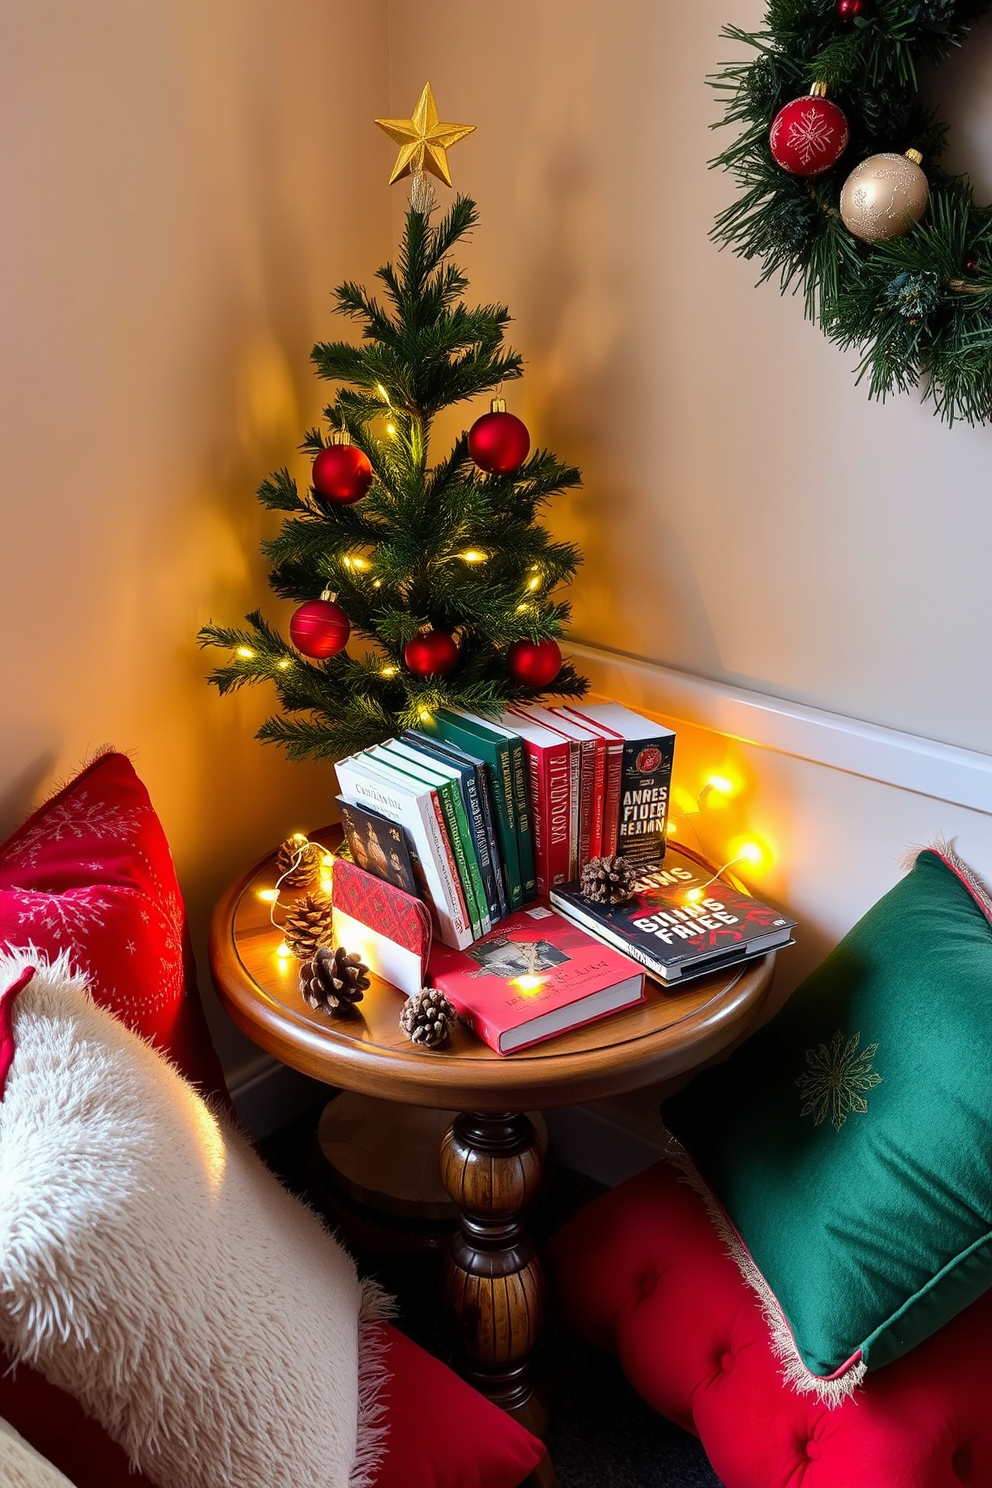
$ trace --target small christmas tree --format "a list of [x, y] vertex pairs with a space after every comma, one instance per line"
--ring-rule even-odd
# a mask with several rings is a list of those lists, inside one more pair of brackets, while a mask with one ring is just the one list
[[[319, 375], [341, 385], [326, 413], [331, 438], [313, 428], [301, 447], [313, 455], [312, 489], [302, 494], [286, 468], [268, 477], [257, 492], [264, 506], [287, 514], [278, 535], [263, 545], [276, 594], [298, 602], [287, 643], [255, 610], [244, 629], [206, 625], [200, 643], [228, 648], [231, 658], [209, 677], [222, 693], [267, 679], [275, 685], [284, 715], [266, 720], [256, 737], [285, 746], [291, 758], [338, 758], [390, 736], [444, 705], [488, 713], [547, 694], [579, 697], [588, 687], [556, 648], [570, 609], [553, 591], [572, 576], [581, 558], [573, 544], [554, 542], [535, 517], [552, 495], [579, 484], [580, 474], [543, 450], [529, 454], [529, 435], [499, 399], [437, 464], [429, 462], [432, 421], [441, 410], [489, 392], [522, 375], [522, 358], [503, 344], [509, 313], [501, 304], [470, 308], [463, 302], [467, 281], [449, 253], [478, 221], [474, 202], [461, 195], [438, 224], [424, 167], [447, 179], [442, 134], [468, 127], [439, 125], [428, 87], [411, 121], [380, 121], [396, 139], [400, 128], [419, 128], [420, 153], [402, 148], [394, 177], [410, 169], [414, 186], [397, 263], [378, 269], [384, 303], [351, 282], [336, 290], [337, 310], [361, 324], [362, 343], [322, 342], [311, 353]], [[345, 649], [350, 634], [362, 638], [353, 651]]]

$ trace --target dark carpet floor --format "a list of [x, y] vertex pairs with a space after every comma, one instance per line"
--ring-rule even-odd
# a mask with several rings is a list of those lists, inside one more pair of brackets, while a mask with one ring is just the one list
[[[537, 1357], [538, 1380], [549, 1410], [548, 1446], [561, 1488], [721, 1488], [697, 1440], [651, 1411], [632, 1390], [615, 1360], [574, 1338], [561, 1319], [552, 1315], [546, 1324]], [[377, 1276], [399, 1301], [398, 1327], [436, 1356], [452, 1364], [452, 1352], [436, 1302], [440, 1280], [436, 1260], [377, 1255], [373, 1259], [359, 1255], [360, 1264]], [[319, 1186], [314, 1180], [313, 1155], [319, 1108], [290, 1123], [261, 1144], [266, 1159], [288, 1187], [320, 1208], [325, 1208]], [[575, 1171], [560, 1167], [553, 1170], [531, 1223], [538, 1242], [547, 1237], [602, 1189]]]

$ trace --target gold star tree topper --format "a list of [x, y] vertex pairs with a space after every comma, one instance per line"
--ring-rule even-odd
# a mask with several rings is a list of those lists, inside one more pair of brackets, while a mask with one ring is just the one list
[[401, 146], [390, 179], [390, 185], [409, 174], [418, 175], [427, 170], [450, 187], [452, 183], [447, 162], [447, 150], [477, 127], [473, 125], [440, 122], [432, 87], [428, 81], [410, 119], [375, 119], [376, 124]]

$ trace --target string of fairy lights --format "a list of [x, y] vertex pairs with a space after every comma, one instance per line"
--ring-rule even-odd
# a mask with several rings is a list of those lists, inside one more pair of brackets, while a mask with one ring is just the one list
[[[269, 905], [271, 925], [282, 935], [282, 924], [277, 916], [293, 907], [281, 899], [283, 884], [296, 872], [306, 849], [316, 846], [321, 854], [319, 877], [315, 887], [328, 896], [332, 895], [334, 853], [302, 832], [293, 832], [288, 840], [296, 845], [296, 850], [288, 866], [272, 887], [257, 889], [257, 897]], [[737, 865], [745, 865], [755, 872], [766, 871], [774, 858], [770, 846], [755, 835], [745, 834], [732, 839], [726, 850], [731, 854], [702, 886], [698, 885], [685, 891], [686, 902], [697, 903], [704, 899], [709, 888]], [[712, 772], [705, 780], [693, 804], [670, 814], [666, 830], [668, 838], [678, 838], [686, 826], [693, 830], [701, 849], [703, 845], [693, 819], [702, 816], [706, 803], [714, 799], [725, 805], [741, 791], [739, 785], [727, 775]], [[292, 960], [294, 952], [283, 938], [273, 954], [282, 964]]]

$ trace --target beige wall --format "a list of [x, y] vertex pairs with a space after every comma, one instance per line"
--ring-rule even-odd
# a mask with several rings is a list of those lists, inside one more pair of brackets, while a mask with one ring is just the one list
[[[458, 185], [478, 196], [484, 219], [466, 256], [476, 294], [508, 301], [529, 376], [511, 395], [539, 440], [585, 466], [586, 485], [557, 518], [588, 554], [575, 594], [577, 635], [598, 644], [979, 749], [992, 749], [984, 615], [992, 522], [988, 472], [992, 430], [945, 430], [909, 399], [869, 407], [841, 355], [769, 288], [753, 290], [754, 269], [712, 249], [706, 231], [731, 185], [705, 168], [715, 105], [702, 79], [728, 54], [719, 25], [759, 20], [762, 1], [506, 0], [496, 6], [441, 0], [144, 0], [39, 0], [0, 7], [2, 479], [0, 494], [0, 831], [87, 751], [108, 739], [133, 750], [169, 831], [201, 943], [209, 908], [226, 879], [285, 830], [325, 818], [333, 789], [327, 769], [294, 766], [250, 738], [269, 700], [258, 692], [223, 701], [206, 688], [193, 636], [205, 618], [233, 620], [261, 601], [274, 615], [257, 546], [268, 524], [250, 494], [263, 473], [288, 459], [322, 401], [307, 360], [312, 340], [331, 333], [329, 288], [346, 273], [366, 280], [394, 241], [403, 195], [385, 189], [392, 149], [369, 122], [378, 113], [406, 114], [430, 76], [444, 116], [480, 126], [450, 157]], [[992, 180], [992, 150], [967, 122], [978, 107], [991, 49], [986, 31], [954, 65], [952, 99], [976, 179]]]
[[389, 150], [366, 121], [387, 107], [386, 4], [320, 0], [87, 0], [39, 0], [0, 7], [0, 201], [5, 223], [0, 274], [2, 384], [0, 526], [0, 605], [4, 640], [0, 692], [0, 829], [7, 830], [32, 798], [104, 740], [132, 750], [169, 832], [200, 940], [210, 906], [226, 879], [288, 827], [315, 825], [332, 813], [329, 771], [291, 765], [250, 738], [270, 699], [259, 693], [221, 701], [203, 682], [207, 662], [192, 642], [204, 619], [235, 620], [261, 601], [271, 608], [257, 544], [267, 523], [252, 493], [269, 467], [287, 461], [323, 401], [307, 360], [312, 340], [331, 331], [329, 290], [342, 276], [368, 273], [388, 242], [388, 196], [378, 188]]
[[[405, 109], [430, 75], [444, 116], [480, 126], [452, 155], [457, 185], [477, 196], [484, 219], [468, 257], [477, 293], [506, 299], [517, 318], [512, 337], [529, 361], [528, 380], [511, 395], [539, 438], [584, 467], [587, 484], [559, 519], [588, 555], [575, 593], [578, 637], [688, 670], [977, 749], [992, 750], [985, 613], [992, 528], [989, 469], [992, 429], [943, 428], [910, 398], [870, 406], [850, 375], [852, 362], [803, 321], [800, 305], [768, 287], [755, 291], [756, 268], [715, 250], [706, 239], [713, 217], [734, 191], [728, 177], [704, 168], [722, 138], [708, 131], [718, 109], [704, 81], [733, 50], [718, 37], [722, 24], [760, 25], [764, 0], [610, 0], [507, 0], [495, 7], [455, 0], [392, 4], [392, 106]], [[960, 122], [958, 164], [987, 184], [992, 177], [992, 145], [983, 93], [992, 61], [992, 27], [987, 24], [934, 87]]]

